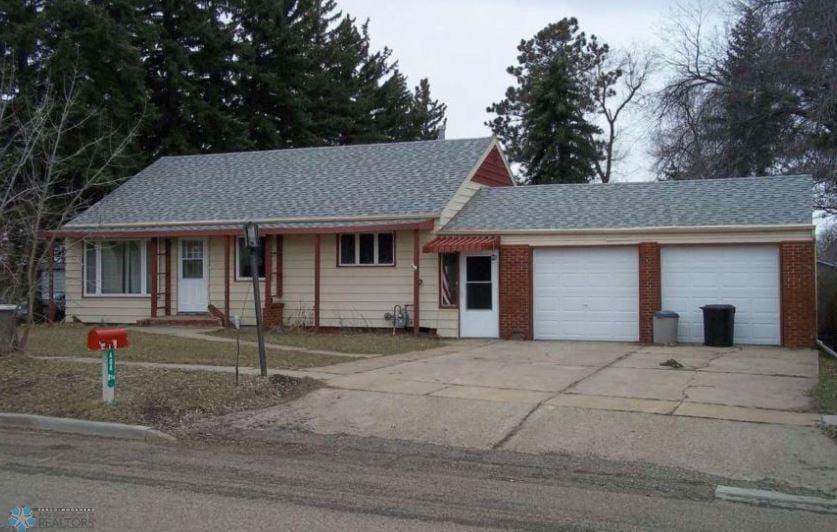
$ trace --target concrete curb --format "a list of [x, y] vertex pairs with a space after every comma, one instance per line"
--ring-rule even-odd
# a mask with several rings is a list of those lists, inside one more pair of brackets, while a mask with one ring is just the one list
[[837, 426], [837, 415], [827, 415], [823, 414], [821, 417], [821, 423], [826, 426]]
[[788, 509], [804, 510], [825, 513], [837, 514], [837, 499], [829, 499], [807, 496], [798, 496], [772, 491], [740, 488], [718, 485], [715, 494], [716, 499], [750, 504]]
[[122, 439], [139, 440], [147, 442], [166, 442], [177, 441], [174, 437], [150, 427], [117, 423], [100, 422], [68, 418], [61, 418], [27, 414], [7, 413], [0, 413], [0, 428], [23, 428], [106, 437]]

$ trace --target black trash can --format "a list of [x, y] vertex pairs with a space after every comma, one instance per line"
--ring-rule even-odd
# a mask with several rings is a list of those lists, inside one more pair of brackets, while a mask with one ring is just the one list
[[719, 347], [728, 347], [733, 345], [734, 341], [734, 324], [735, 306], [727, 304], [713, 304], [702, 306], [704, 327], [704, 345]]

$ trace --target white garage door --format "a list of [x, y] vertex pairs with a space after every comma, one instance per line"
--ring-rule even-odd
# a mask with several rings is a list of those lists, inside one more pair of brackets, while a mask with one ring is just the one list
[[735, 322], [735, 343], [746, 344], [780, 344], [779, 252], [777, 246], [687, 246], [683, 247], [664, 247], [661, 254], [662, 286], [662, 308], [680, 313], [678, 340], [683, 342], [703, 343], [703, 324], [701, 306], [708, 304], [731, 304], [736, 307]]
[[635, 247], [610, 247], [606, 248], [571, 248], [534, 250], [534, 335], [536, 339], [638, 341], [638, 253]]

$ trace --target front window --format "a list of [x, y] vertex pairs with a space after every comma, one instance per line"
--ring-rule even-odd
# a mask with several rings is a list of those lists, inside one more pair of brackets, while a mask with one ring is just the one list
[[458, 306], [459, 257], [458, 253], [443, 253], [439, 255], [440, 267], [440, 281], [439, 286], [440, 290], [439, 297], [440, 307], [445, 308], [454, 308]]
[[85, 295], [93, 296], [102, 295], [141, 295], [148, 294], [148, 267], [145, 241], [139, 240], [127, 240], [123, 241], [85, 241], [85, 258], [84, 277]]
[[395, 263], [394, 240], [394, 233], [355, 233], [351, 234], [342, 234], [338, 236], [339, 248], [339, 266], [391, 266]]
[[[237, 280], [251, 280], [252, 276], [250, 257], [250, 251], [246, 244], [244, 237], [239, 237], [237, 241], [236, 266], [236, 276]], [[256, 260], [259, 279], [263, 279], [265, 275], [266, 238], [262, 236], [259, 240], [259, 246], [257, 250]]]

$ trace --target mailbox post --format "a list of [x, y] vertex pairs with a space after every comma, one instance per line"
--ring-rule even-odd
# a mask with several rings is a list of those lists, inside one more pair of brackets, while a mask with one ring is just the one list
[[261, 377], [267, 377], [267, 370], [266, 355], [263, 331], [263, 322], [258, 275], [258, 267], [257, 256], [260, 244], [258, 229], [258, 225], [253, 222], [249, 222], [244, 226], [245, 238], [245, 243], [249, 250], [250, 254], [251, 278], [252, 278], [256, 320], [257, 324], [257, 335], [260, 370]]
[[127, 330], [120, 328], [114, 329], [93, 329], [88, 333], [87, 346], [89, 350], [97, 350], [102, 352], [102, 389], [103, 401], [107, 404], [111, 404], [115, 400], [117, 379], [116, 370], [116, 349], [128, 346]]

